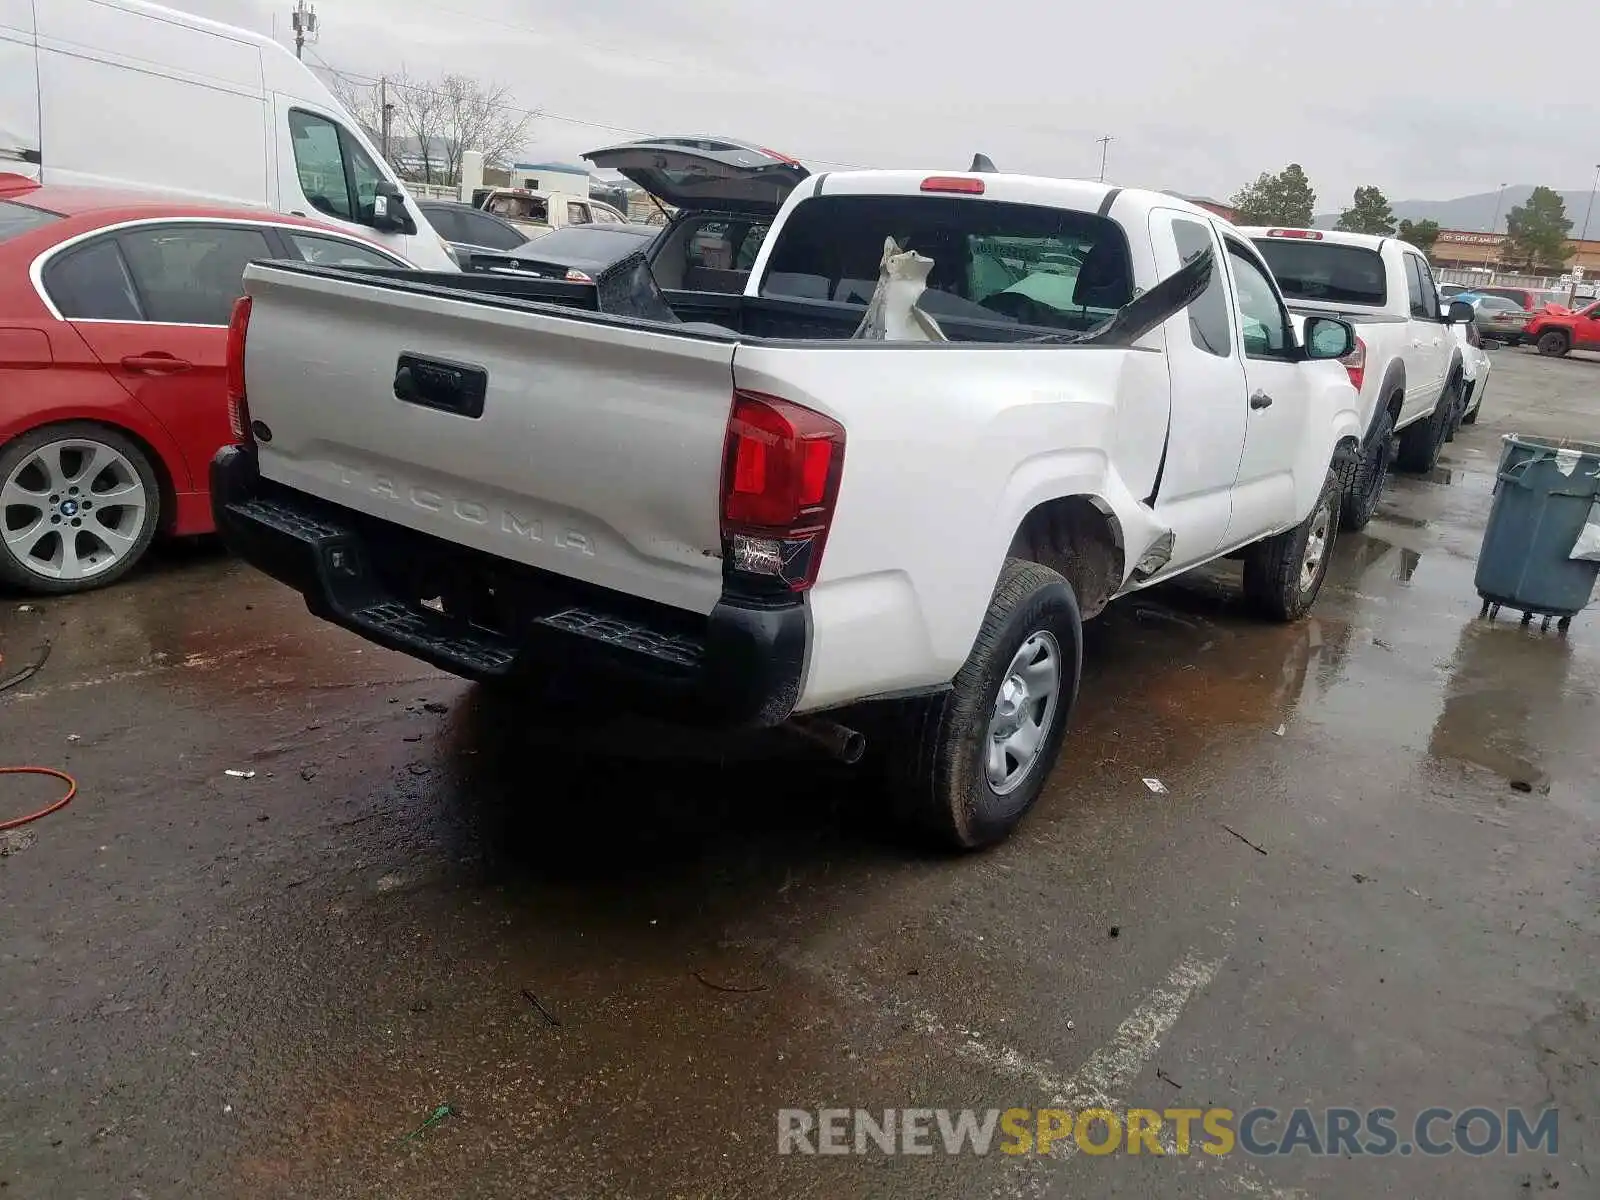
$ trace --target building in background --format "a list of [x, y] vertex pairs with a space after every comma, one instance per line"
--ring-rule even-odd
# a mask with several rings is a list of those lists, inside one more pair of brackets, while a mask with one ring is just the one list
[[[1463, 270], [1502, 270], [1523, 264], [1507, 264], [1504, 260], [1506, 235], [1457, 230], [1440, 230], [1431, 259], [1440, 268]], [[1569, 243], [1571, 252], [1563, 265], [1564, 270], [1569, 271], [1575, 266], [1582, 266], [1586, 277], [1593, 278], [1600, 273], [1600, 240], [1573, 241]]]

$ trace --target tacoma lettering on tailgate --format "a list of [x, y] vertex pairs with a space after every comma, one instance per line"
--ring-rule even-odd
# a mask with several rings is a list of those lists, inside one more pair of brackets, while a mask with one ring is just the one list
[[547, 536], [544, 520], [509, 508], [498, 508], [467, 497], [449, 495], [433, 488], [403, 482], [382, 474], [371, 473], [334, 463], [341, 484], [402, 505], [409, 505], [430, 513], [445, 514], [465, 523], [478, 526], [497, 524], [500, 531], [533, 543], [548, 543], [560, 548], [591, 556], [596, 553], [593, 539], [581, 531], [569, 528], [561, 529]]

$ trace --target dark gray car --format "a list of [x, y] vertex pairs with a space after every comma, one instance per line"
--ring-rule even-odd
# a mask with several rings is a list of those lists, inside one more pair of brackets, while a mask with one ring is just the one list
[[582, 283], [592, 282], [605, 268], [635, 252], [646, 250], [663, 231], [660, 227], [642, 224], [598, 223], [560, 228], [501, 255], [474, 255], [473, 269], [514, 270], [546, 278]]
[[438, 200], [420, 200], [417, 205], [434, 229], [450, 246], [459, 266], [468, 270], [470, 256], [477, 254], [504, 254], [528, 242], [528, 236], [511, 223], [464, 203]]

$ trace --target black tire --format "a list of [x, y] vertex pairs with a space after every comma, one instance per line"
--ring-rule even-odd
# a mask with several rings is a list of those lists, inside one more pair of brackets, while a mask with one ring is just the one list
[[[1013, 558], [1007, 560], [972, 650], [947, 693], [905, 705], [891, 738], [886, 765], [898, 813], [917, 834], [943, 849], [971, 851], [1003, 841], [1033, 806], [1051, 772], [1076, 699], [1082, 664], [1082, 619], [1073, 587], [1058, 573], [1037, 563]], [[1036, 710], [1045, 729], [1030, 766], [1003, 792], [996, 791], [986, 771], [989, 733], [1011, 665], [1027, 642], [1043, 633], [1053, 640], [1060, 672], [1053, 705]]]
[[1376, 416], [1376, 423], [1359, 455], [1346, 467], [1343, 482], [1340, 521], [1342, 527], [1354, 530], [1364, 529], [1376, 511], [1384, 484], [1387, 480], [1393, 453], [1393, 415], [1387, 407]]
[[1462, 420], [1462, 425], [1472, 425], [1476, 424], [1481, 410], [1481, 397], [1476, 405], [1469, 410], [1463, 413]]
[[[1243, 563], [1243, 590], [1248, 601], [1259, 614], [1273, 621], [1297, 621], [1311, 609], [1326, 577], [1339, 526], [1338, 518], [1342, 488], [1338, 473], [1330, 469], [1318, 498], [1306, 520], [1293, 528], [1249, 547]], [[1320, 526], [1322, 539], [1321, 550], [1308, 581], [1305, 575], [1312, 540]]]
[[1541, 355], [1554, 357], [1565, 356], [1570, 350], [1570, 338], [1564, 331], [1556, 330], [1550, 330], [1540, 335], [1537, 342], [1537, 349]]
[[[162, 492], [158, 476], [144, 451], [130, 439], [112, 428], [88, 422], [70, 422], [37, 428], [0, 446], [0, 490], [39, 448], [61, 441], [88, 443], [107, 448], [123, 458], [142, 488], [143, 517], [130, 517], [132, 528], [120, 531], [132, 539], [119, 556], [78, 579], [53, 578], [30, 565], [0, 536], [0, 581], [37, 594], [70, 594], [107, 586], [124, 576], [141, 561], [160, 525]], [[0, 507], [0, 533], [23, 527], [27, 506]], [[132, 506], [105, 505], [100, 511], [125, 511]], [[77, 511], [75, 519], [88, 522], [90, 510]], [[85, 491], [84, 496], [92, 501], [94, 491]], [[57, 522], [65, 532], [72, 518], [67, 523]]]
[[1400, 469], [1414, 473], [1426, 473], [1435, 467], [1459, 402], [1461, 382], [1459, 375], [1452, 374], [1429, 417], [1412, 424], [1401, 433], [1397, 465]]

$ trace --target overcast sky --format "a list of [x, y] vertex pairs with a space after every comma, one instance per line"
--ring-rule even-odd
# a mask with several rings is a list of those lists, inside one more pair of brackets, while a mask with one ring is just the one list
[[[1553, 49], [1593, 46], [1600, 35], [1600, 5], [1548, 0], [1533, 19], [1526, 4], [1499, 0], [1345, 0], [1316, 6], [1275, 0], [1118, 0], [1098, 5], [1076, 0], [788, 0], [572, 0], [568, 3], [490, 0], [317, 0], [322, 36], [306, 57], [351, 72], [463, 73], [510, 85], [521, 104], [552, 114], [533, 125], [527, 156], [562, 160], [629, 135], [579, 121], [658, 133], [715, 133], [769, 145], [826, 170], [842, 164], [957, 168], [980, 149], [1005, 170], [1093, 178], [1100, 169], [1099, 137], [1109, 133], [1108, 180], [1225, 198], [1258, 174], [1299, 160], [1318, 192], [1318, 211], [1338, 211], [1357, 184], [1377, 184], [1391, 200], [1452, 197], [1519, 183], [1587, 190], [1600, 158], [1587, 82], [1552, 66]], [[290, 0], [166, 0], [178, 7], [289, 39]]]

